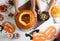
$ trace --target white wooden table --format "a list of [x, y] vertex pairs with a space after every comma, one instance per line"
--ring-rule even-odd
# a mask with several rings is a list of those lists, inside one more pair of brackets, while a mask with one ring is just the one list
[[[0, 14], [3, 14], [4, 16], [4, 20], [2, 21], [0, 21], [0, 26], [2, 22], [5, 21], [9, 21], [13, 23], [14, 25], [15, 23], [16, 29], [16, 33], [17, 31], [20, 35], [20, 38], [18, 39], [10, 39], [8, 38], [6, 33], [0, 33], [0, 41], [33, 41], [29, 39], [31, 38], [28, 37], [25, 37], [25, 33], [28, 33], [32, 31], [34, 29], [27, 31], [22, 31], [17, 27], [15, 22], [13, 21], [15, 21], [14, 18], [10, 18], [6, 15], [8, 15], [8, 12], [4, 13], [0, 12]], [[37, 29], [41, 29], [39, 30], [42, 31], [46, 30], [48, 26], [52, 25], [56, 26], [56, 31], [57, 29], [56, 34], [57, 35], [58, 34], [60, 27], [59, 29], [60, 25], [60, 24], [54, 24], [52, 18], [50, 16], [49, 20], [48, 20], [38, 27]], [[20, 0], [19, 6], [20, 4], [20, 6], [27, 2], [29, 0]], [[0, 4], [5, 3], [7, 1], [3, 0], [0, 0]], [[11, 12], [13, 12], [14, 14], [15, 10], [14, 7], [12, 7]], [[52, 40], [48, 40], [51, 41], [55, 38], [50, 39]]]

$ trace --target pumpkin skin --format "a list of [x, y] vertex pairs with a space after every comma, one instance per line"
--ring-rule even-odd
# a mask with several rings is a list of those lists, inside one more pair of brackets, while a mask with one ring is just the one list
[[[34, 26], [36, 22], [36, 18], [34, 13], [30, 10], [22, 10], [22, 11], [17, 14], [16, 13], [15, 20], [15, 21], [18, 27], [24, 29], [30, 29]], [[26, 24], [22, 19], [22, 16], [25, 15], [26, 15], [26, 14], [30, 16], [29, 18], [30, 22]]]
[[3, 26], [5, 31], [12, 34], [15, 32], [16, 28], [14, 24], [8, 21], [6, 21], [2, 23], [2, 27]]
[[56, 18], [60, 17], [60, 7], [59, 6], [55, 6], [53, 7], [51, 12], [53, 17]]

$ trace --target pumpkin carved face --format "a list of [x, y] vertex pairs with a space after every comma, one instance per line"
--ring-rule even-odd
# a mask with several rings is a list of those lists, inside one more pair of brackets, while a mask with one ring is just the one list
[[36, 18], [34, 13], [30, 10], [24, 10], [20, 12], [15, 16], [15, 21], [19, 28], [25, 29], [29, 29], [33, 27], [34, 26], [36, 22]]

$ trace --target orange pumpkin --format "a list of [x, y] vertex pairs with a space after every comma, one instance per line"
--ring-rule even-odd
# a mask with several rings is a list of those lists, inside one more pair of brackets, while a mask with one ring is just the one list
[[55, 6], [53, 7], [51, 12], [53, 17], [56, 18], [60, 17], [60, 7], [59, 6]]
[[32, 38], [33, 36], [33, 41], [43, 41], [50, 40], [56, 33], [56, 28], [53, 26], [48, 26], [50, 27], [43, 32], [37, 32], [39, 33], [35, 32], [33, 33]]
[[15, 21], [19, 28], [25, 29], [29, 29], [33, 27], [34, 26], [36, 22], [36, 18], [34, 13], [30, 10], [22, 10], [22, 11], [18, 13], [15, 17]]
[[16, 28], [14, 24], [10, 22], [6, 21], [2, 23], [2, 27], [3, 26], [5, 31], [12, 34], [15, 32]]

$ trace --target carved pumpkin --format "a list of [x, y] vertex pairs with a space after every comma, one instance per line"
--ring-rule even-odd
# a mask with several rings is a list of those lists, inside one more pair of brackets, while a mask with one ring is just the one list
[[30, 10], [24, 10], [20, 12], [15, 16], [15, 21], [19, 28], [25, 29], [29, 29], [33, 27], [34, 26], [36, 22], [36, 18], [34, 13]]

